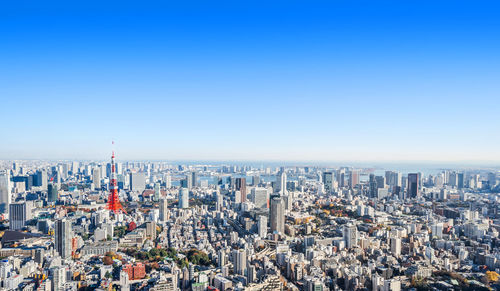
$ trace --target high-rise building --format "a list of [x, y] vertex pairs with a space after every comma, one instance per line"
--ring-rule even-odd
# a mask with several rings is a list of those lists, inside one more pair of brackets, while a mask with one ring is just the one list
[[267, 188], [257, 187], [251, 190], [251, 196], [250, 194], [251, 202], [254, 203], [255, 207], [262, 208], [269, 208], [269, 194]]
[[448, 185], [453, 187], [457, 187], [458, 184], [457, 173], [453, 171], [454, 172], [449, 173]]
[[183, 209], [185, 208], [189, 208], [189, 190], [186, 188], [181, 188], [179, 191], [179, 196], [178, 207]]
[[350, 187], [354, 187], [359, 184], [359, 171], [357, 170], [352, 170], [350, 173], [350, 177], [349, 184]]
[[246, 276], [247, 272], [247, 252], [243, 249], [239, 249], [234, 251], [233, 252], [233, 259], [234, 273], [240, 275]]
[[219, 191], [215, 191], [214, 193], [216, 202], [216, 211], [222, 211], [223, 203], [223, 197], [220, 193]]
[[358, 238], [358, 234], [357, 227], [354, 225], [345, 225], [343, 229], [343, 238], [345, 242], [347, 248], [351, 248], [357, 245]]
[[331, 172], [324, 172], [322, 176], [324, 187], [325, 192], [329, 194], [332, 192], [333, 188], [333, 173]]
[[218, 266], [220, 268], [226, 265], [227, 263], [227, 257], [225, 252], [224, 249], [220, 249], [217, 254]]
[[385, 177], [381, 176], [375, 176], [375, 179], [377, 183], [377, 187], [378, 189], [383, 188], [385, 188], [386, 184], [386, 182]]
[[34, 186], [37, 186], [42, 188], [42, 190], [47, 190], [48, 176], [47, 172], [45, 169], [41, 169], [36, 172], [36, 181], [33, 182]]
[[408, 174], [408, 196], [411, 198], [415, 198], [419, 197], [419, 174], [417, 173], [412, 173]]
[[267, 236], [267, 230], [268, 220], [266, 216], [261, 215], [261, 216], [258, 217], [257, 227], [258, 229], [258, 233], [259, 237], [264, 238]]
[[160, 199], [161, 191], [160, 187], [160, 183], [156, 182], [154, 185], [154, 190], [153, 201], [158, 202]]
[[392, 254], [396, 257], [399, 257], [401, 254], [401, 238], [391, 238], [390, 241], [390, 245]]
[[167, 174], [165, 177], [165, 185], [166, 189], [168, 189], [172, 187], [171, 182], [171, 176]]
[[156, 238], [156, 223], [152, 221], [148, 221], [147, 223], [146, 221], [146, 237], [154, 241]]
[[256, 273], [257, 275], [256, 269], [254, 265], [250, 265], [248, 268], [247, 273], [247, 280], [249, 284], [254, 283], [256, 279]]
[[63, 258], [70, 258], [72, 250], [71, 245], [72, 238], [71, 231], [71, 221], [64, 218], [56, 221], [55, 226], [55, 248], [59, 255]]
[[275, 232], [279, 233], [284, 234], [285, 214], [285, 207], [282, 198], [276, 197], [272, 199], [271, 198], [270, 213], [270, 218], [271, 232]]
[[48, 188], [47, 197], [48, 202], [53, 202], [57, 201], [58, 197], [58, 188], [57, 184], [51, 182], [48, 184]]
[[287, 187], [287, 176], [283, 167], [278, 174], [277, 180], [279, 191], [278, 191], [281, 196], [286, 194], [287, 192], [286, 185]]
[[14, 203], [9, 205], [9, 228], [12, 230], [21, 230], [25, 226], [27, 221], [32, 219], [32, 202], [25, 202], [23, 203]]
[[260, 176], [256, 175], [252, 177], [252, 185], [254, 186], [258, 186], [260, 183]]
[[377, 188], [378, 190], [377, 183], [377, 182], [374, 174], [370, 174], [369, 177], [369, 195], [367, 195], [371, 198], [376, 198], [378, 193]]
[[145, 190], [146, 180], [145, 174], [142, 172], [139, 172], [135, 173], [131, 173], [130, 176], [130, 187], [132, 191], [136, 191], [140, 193], [141, 193]]
[[159, 220], [162, 222], [166, 222], [168, 219], [168, 201], [166, 198], [162, 198], [161, 200], [160, 198], [159, 209]]
[[0, 174], [0, 214], [8, 214], [9, 206], [11, 202], [11, 191], [10, 176], [8, 173], [4, 172]]
[[108, 163], [106, 165], [106, 177], [109, 178], [111, 177], [111, 165], [112, 164]]
[[191, 187], [195, 187], [198, 186], [197, 180], [198, 180], [197, 176], [197, 172], [193, 171], [191, 174]]
[[457, 188], [459, 189], [463, 189], [464, 187], [464, 173], [457, 173]]
[[246, 202], [247, 198], [246, 187], [246, 179], [244, 178], [236, 178], [235, 181], [235, 187], [238, 192], [239, 190], [240, 196], [241, 194], [239, 201], [242, 203]]
[[62, 266], [58, 266], [51, 269], [52, 277], [52, 279], [53, 291], [60, 291], [65, 290], [64, 285], [66, 282], [66, 277], [67, 275], [66, 268]]
[[336, 174], [337, 178], [336, 177], [337, 181], [339, 187], [345, 187], [347, 183], [345, 182], [346, 180], [346, 172], [345, 174], [346, 169], [344, 168], [342, 168], [338, 170]]
[[488, 182], [490, 189], [492, 189], [496, 187], [496, 173], [492, 172], [490, 172], [487, 177], [488, 181]]
[[93, 170], [92, 175], [92, 179], [95, 189], [101, 189], [101, 176], [100, 169], [99, 167], [95, 167]]

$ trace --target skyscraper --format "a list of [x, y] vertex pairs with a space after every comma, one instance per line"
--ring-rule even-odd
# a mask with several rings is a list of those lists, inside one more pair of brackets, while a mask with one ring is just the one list
[[194, 170], [191, 174], [191, 187], [196, 187], [198, 185], [197, 182], [197, 174]]
[[182, 188], [179, 190], [179, 194], [178, 207], [183, 209], [185, 208], [189, 208], [189, 190], [186, 188]]
[[56, 291], [61, 291], [65, 289], [63, 286], [66, 282], [66, 268], [62, 266], [56, 266], [58, 267], [51, 268], [52, 278], [53, 290]]
[[490, 189], [492, 189], [496, 187], [496, 173], [492, 172], [489, 172], [487, 176], [488, 182]]
[[167, 174], [165, 177], [165, 185], [166, 189], [172, 188], [171, 187], [171, 176]]
[[390, 241], [391, 251], [394, 256], [399, 257], [401, 254], [401, 238], [391, 238]]
[[377, 181], [374, 174], [370, 174], [369, 177], [369, 195], [367, 195], [371, 198], [373, 198], [377, 197], [377, 189], [378, 189], [377, 185]]
[[160, 200], [161, 191], [160, 187], [160, 183], [156, 182], [154, 185], [154, 194], [153, 199], [156, 203], [157, 202]]
[[43, 191], [47, 189], [48, 177], [47, 172], [45, 169], [41, 169], [36, 172], [36, 181], [35, 186], [41, 187]]
[[92, 174], [92, 178], [95, 189], [101, 189], [101, 176], [100, 169], [99, 167], [95, 167], [93, 170]]
[[258, 233], [259, 237], [264, 238], [267, 236], [267, 228], [268, 220], [266, 216], [261, 215], [261, 216], [258, 217], [258, 225], [257, 223]]
[[10, 204], [9, 209], [9, 228], [12, 230], [21, 230], [25, 225], [28, 220], [32, 219], [32, 203], [30, 202], [26, 202], [22, 203], [16, 203]]
[[47, 196], [48, 202], [53, 202], [57, 201], [58, 197], [58, 187], [56, 183], [50, 182], [48, 185], [48, 192]]
[[131, 173], [130, 176], [130, 187], [132, 191], [136, 191], [140, 193], [141, 193], [144, 191], [146, 182], [146, 178], [144, 173], [142, 172], [138, 172], [136, 173]]
[[216, 211], [222, 211], [223, 203], [223, 197], [220, 193], [219, 191], [215, 191], [214, 193], [216, 202]]
[[162, 222], [166, 222], [168, 219], [168, 201], [166, 198], [162, 198], [161, 200], [160, 198], [159, 209], [159, 220]]
[[268, 204], [269, 196], [267, 188], [257, 187], [251, 190], [251, 194], [250, 196], [251, 202], [253, 202], [255, 206], [255, 207], [262, 208], [269, 208], [269, 202]]
[[193, 186], [193, 173], [188, 173], [185, 178], [184, 184], [181, 186], [186, 188], [188, 189], [191, 189]]
[[71, 248], [71, 221], [64, 218], [56, 221], [55, 228], [55, 248], [59, 255], [63, 258], [70, 258], [72, 249]]
[[287, 176], [283, 167], [278, 174], [277, 180], [279, 189], [279, 191], [278, 191], [281, 196], [286, 194], [287, 192], [286, 185], [287, 187]]
[[322, 176], [323, 183], [324, 185], [324, 189], [326, 193], [330, 194], [333, 188], [333, 173], [331, 172], [324, 172]]
[[270, 218], [271, 232], [277, 232], [283, 234], [284, 234], [285, 214], [285, 207], [282, 198], [276, 197], [271, 200], [270, 214]]
[[238, 192], [239, 190], [240, 196], [241, 194], [239, 201], [242, 203], [246, 202], [247, 198], [246, 187], [246, 179], [244, 178], [236, 178], [235, 181], [235, 187]]
[[460, 189], [464, 188], [464, 173], [457, 173], [457, 188]]
[[258, 186], [260, 182], [260, 176], [256, 175], [252, 177], [252, 185], [254, 186]]
[[246, 276], [247, 272], [247, 252], [243, 249], [239, 249], [234, 251], [233, 252], [233, 257], [234, 273], [240, 275]]
[[386, 184], [386, 182], [385, 177], [381, 176], [375, 176], [375, 179], [377, 183], [377, 188], [385, 188]]
[[6, 172], [2, 172], [4, 173], [0, 173], [0, 214], [8, 214], [9, 206], [11, 202], [11, 192], [10, 175]]
[[339, 187], [345, 187], [346, 183], [345, 182], [346, 177], [345, 172], [345, 168], [344, 168], [337, 170], [337, 182]]
[[419, 177], [418, 173], [412, 173], [408, 174], [408, 196], [411, 198], [417, 198], [419, 195]]
[[352, 170], [350, 173], [350, 177], [349, 184], [350, 187], [354, 187], [359, 184], [359, 171], [357, 170]]
[[357, 227], [354, 225], [345, 225], [343, 229], [343, 237], [347, 248], [351, 248], [357, 245], [358, 236]]

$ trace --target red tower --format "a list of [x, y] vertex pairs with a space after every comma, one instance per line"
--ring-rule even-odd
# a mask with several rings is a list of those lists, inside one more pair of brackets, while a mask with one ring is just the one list
[[111, 178], [109, 186], [110, 186], [110, 192], [107, 204], [107, 209], [115, 213], [119, 211], [125, 212], [125, 211], [119, 200], [118, 193], [117, 178], [115, 164], [115, 157], [114, 152], [113, 150], [111, 161]]

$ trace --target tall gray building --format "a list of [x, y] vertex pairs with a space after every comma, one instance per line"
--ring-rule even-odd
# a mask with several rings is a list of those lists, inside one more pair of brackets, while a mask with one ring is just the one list
[[46, 170], [44, 169], [40, 170], [39, 169], [36, 173], [36, 181], [34, 181], [35, 186], [38, 186], [42, 188], [42, 190], [47, 190], [48, 182], [48, 175]]
[[244, 249], [241, 249], [233, 251], [233, 259], [234, 273], [236, 274], [245, 276], [247, 273], [247, 253]]
[[185, 208], [189, 208], [189, 190], [186, 188], [181, 188], [179, 191], [179, 196], [178, 207], [183, 209]]
[[408, 190], [407, 190], [409, 198], [415, 198], [419, 197], [419, 174], [417, 173], [411, 173], [409, 174], [408, 175]]
[[277, 232], [283, 234], [284, 234], [285, 214], [285, 207], [282, 198], [276, 197], [271, 200], [270, 211], [270, 220], [271, 232]]
[[258, 187], [251, 189], [251, 193], [250, 198], [252, 203], [254, 203], [255, 207], [262, 208], [269, 208], [268, 203], [269, 196], [268, 191], [266, 188]]
[[331, 172], [324, 172], [322, 176], [323, 184], [324, 184], [324, 188], [326, 193], [331, 193], [331, 192], [333, 188], [333, 173]]
[[56, 221], [55, 226], [55, 248], [59, 255], [63, 258], [70, 258], [72, 250], [71, 247], [71, 221], [64, 218]]
[[141, 172], [142, 173], [131, 173], [130, 176], [130, 187], [132, 191], [136, 191], [141, 193], [145, 190], [146, 180], [145, 174]]
[[166, 198], [162, 198], [161, 200], [160, 198], [159, 209], [159, 219], [162, 223], [163, 222], [167, 221], [168, 217], [168, 201]]
[[283, 167], [278, 174], [277, 179], [278, 189], [278, 193], [279, 191], [280, 195], [285, 195], [287, 192], [286, 185], [287, 187], [287, 176]]
[[9, 228], [12, 230], [21, 230], [25, 225], [28, 220], [32, 219], [32, 203], [30, 202], [26, 202], [22, 203], [16, 203], [10, 204], [9, 209]]
[[92, 178], [93, 183], [95, 188], [98, 189], [102, 188], [101, 187], [101, 174], [100, 169], [101, 168], [97, 167], [93, 169]]
[[58, 197], [58, 188], [57, 184], [51, 182], [51, 183], [48, 184], [48, 192], [47, 199], [48, 197], [48, 202], [53, 202], [57, 201]]
[[261, 215], [261, 216], [258, 217], [258, 224], [257, 222], [258, 233], [259, 237], [264, 238], [267, 236], [267, 230], [268, 220], [266, 216]]
[[11, 189], [10, 176], [7, 172], [4, 172], [0, 173], [0, 214], [8, 214], [9, 209], [9, 205], [11, 202]]

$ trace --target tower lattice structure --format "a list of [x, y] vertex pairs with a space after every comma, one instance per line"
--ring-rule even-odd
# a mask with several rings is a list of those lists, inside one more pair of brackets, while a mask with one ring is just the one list
[[111, 178], [109, 186], [110, 190], [110, 193], [108, 199], [107, 205], [107, 209], [115, 213], [119, 212], [120, 211], [125, 212], [125, 211], [119, 200], [118, 191], [117, 178], [115, 162], [115, 155], [113, 150], [111, 161]]

